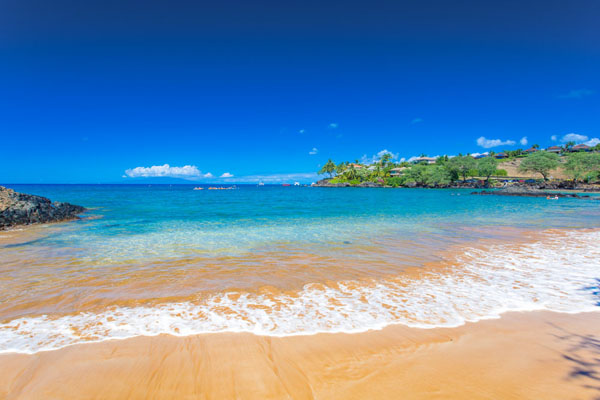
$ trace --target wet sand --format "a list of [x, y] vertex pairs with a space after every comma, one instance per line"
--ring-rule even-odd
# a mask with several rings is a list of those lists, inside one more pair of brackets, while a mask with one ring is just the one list
[[548, 312], [506, 313], [501, 319], [481, 321], [456, 328], [432, 329], [427, 330], [395, 326], [359, 334], [323, 334], [280, 338], [259, 336], [246, 333], [222, 333], [177, 337], [165, 335], [78, 345], [32, 355], [0, 354], [0, 398], [17, 399], [332, 399], [592, 399], [600, 397], [600, 312], [568, 315]]

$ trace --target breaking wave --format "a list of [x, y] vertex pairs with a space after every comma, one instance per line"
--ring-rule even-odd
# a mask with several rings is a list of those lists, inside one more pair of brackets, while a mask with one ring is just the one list
[[546, 310], [570, 313], [600, 310], [600, 231], [571, 231], [566, 233], [549, 233], [536, 242], [525, 244], [503, 244], [467, 249], [445, 266], [428, 266], [412, 270], [390, 279], [377, 281], [344, 281], [329, 285], [311, 284], [296, 292], [281, 292], [274, 289], [267, 289], [254, 293], [230, 292], [217, 294], [196, 302], [168, 303], [154, 306], [112, 307], [98, 313], [87, 312], [57, 317], [41, 316], [19, 318], [0, 324], [0, 352], [34, 353], [80, 343], [163, 334], [182, 336], [218, 332], [250, 332], [258, 335], [281, 336], [314, 334], [324, 332], [360, 332], [397, 324], [420, 328], [452, 327], [484, 319], [495, 318], [508, 311]]

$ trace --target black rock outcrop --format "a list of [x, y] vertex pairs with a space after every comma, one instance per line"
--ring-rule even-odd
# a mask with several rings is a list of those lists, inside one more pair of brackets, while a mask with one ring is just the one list
[[83, 207], [68, 203], [58, 202], [54, 202], [44, 197], [15, 192], [14, 190], [0, 186], [0, 229], [4, 229], [12, 226], [65, 221], [79, 219], [78, 215], [87, 210]]

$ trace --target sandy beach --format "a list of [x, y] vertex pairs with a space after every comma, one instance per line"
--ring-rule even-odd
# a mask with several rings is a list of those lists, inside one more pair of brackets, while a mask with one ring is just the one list
[[396, 326], [360, 334], [324, 334], [280, 338], [259, 336], [246, 333], [207, 334], [185, 337], [163, 335], [70, 346], [59, 350], [37, 353], [33, 355], [7, 354], [0, 356], [0, 397], [7, 399], [235, 399], [391, 399], [596, 399], [600, 394], [600, 313], [563, 314], [547, 312], [507, 313], [501, 319], [481, 321], [456, 328], [419, 329]]

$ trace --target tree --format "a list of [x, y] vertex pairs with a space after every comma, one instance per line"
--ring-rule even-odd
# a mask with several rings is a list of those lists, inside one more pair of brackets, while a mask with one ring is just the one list
[[472, 157], [468, 156], [457, 156], [450, 159], [445, 165], [451, 175], [462, 176], [464, 182], [466, 179], [469, 175], [469, 171], [476, 169], [477, 163]]
[[346, 179], [350, 181], [356, 179], [357, 179], [358, 175], [356, 170], [352, 164], [349, 169], [348, 167], [344, 172], [344, 175]]
[[581, 179], [588, 178], [593, 174], [600, 172], [600, 154], [596, 153], [588, 153], [578, 152], [576, 153], [572, 153], [568, 155], [564, 168], [565, 172], [576, 181]]
[[427, 184], [435, 186], [444, 185], [448, 185], [451, 181], [451, 176], [447, 169], [442, 166], [435, 165], [427, 168]]
[[537, 149], [538, 149], [540, 148], [539, 144], [534, 144], [533, 143], [532, 148]]
[[390, 153], [385, 153], [381, 156], [380, 163], [381, 165], [385, 167], [387, 164], [392, 158], [392, 154]]
[[546, 181], [550, 171], [558, 167], [560, 160], [559, 156], [557, 154], [551, 153], [544, 151], [532, 153], [523, 159], [518, 169], [523, 172], [532, 172], [541, 174]]
[[570, 150], [575, 144], [575, 142], [573, 141], [568, 141], [564, 146], [565, 151], [570, 151]]
[[336, 174], [339, 175], [344, 174], [342, 173], [346, 170], [348, 162], [342, 162], [338, 164], [336, 168]]
[[411, 167], [408, 173], [408, 177], [413, 180], [420, 185], [426, 185], [429, 179], [428, 174], [428, 166], [425, 164], [416, 164]]
[[330, 178], [334, 175], [333, 174], [336, 170], [336, 166], [334, 162], [330, 159], [329, 159], [327, 163], [320, 169], [318, 173], [321, 174], [325, 174], [325, 173], [329, 174]]
[[486, 182], [489, 181], [490, 176], [495, 174], [496, 170], [497, 170], [498, 162], [495, 158], [491, 157], [484, 157], [486, 158], [479, 159], [477, 163], [478, 174], [486, 178]]

